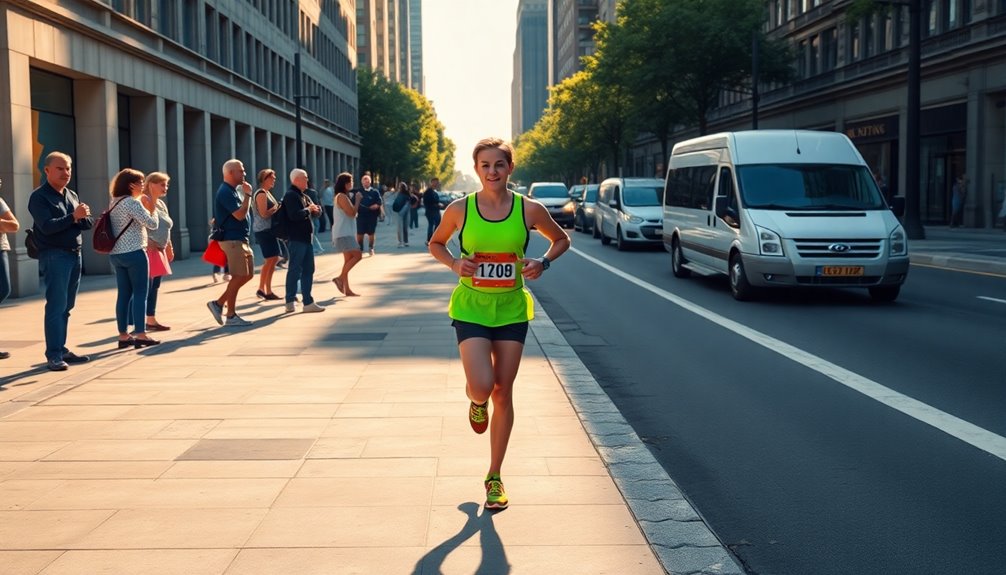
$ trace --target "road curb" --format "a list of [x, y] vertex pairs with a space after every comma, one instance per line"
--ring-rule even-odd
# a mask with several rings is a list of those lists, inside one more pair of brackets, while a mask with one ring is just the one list
[[948, 269], [1002, 275], [1006, 275], [1006, 262], [998, 258], [981, 258], [962, 256], [958, 254], [945, 254], [930, 252], [910, 253], [910, 263], [931, 266]]
[[535, 297], [535, 319], [530, 324], [532, 333], [570, 400], [588, 436], [608, 470], [651, 548], [666, 572], [678, 575], [743, 575], [744, 571], [711, 530], [674, 482], [656, 460], [579, 358]]

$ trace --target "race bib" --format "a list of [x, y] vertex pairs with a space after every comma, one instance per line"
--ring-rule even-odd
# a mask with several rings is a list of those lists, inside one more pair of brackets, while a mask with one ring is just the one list
[[473, 259], [478, 264], [472, 279], [472, 285], [476, 287], [515, 287], [517, 274], [517, 256], [512, 253], [475, 253]]

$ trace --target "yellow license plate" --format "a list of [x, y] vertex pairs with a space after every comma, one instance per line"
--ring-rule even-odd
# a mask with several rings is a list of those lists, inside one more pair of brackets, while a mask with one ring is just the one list
[[864, 276], [864, 266], [817, 266], [817, 275], [825, 277], [847, 277]]

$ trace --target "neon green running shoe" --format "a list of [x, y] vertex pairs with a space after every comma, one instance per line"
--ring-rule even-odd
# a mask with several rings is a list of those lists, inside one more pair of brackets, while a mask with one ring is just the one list
[[508, 499], [503, 484], [499, 475], [492, 475], [487, 477], [485, 481], [486, 495], [486, 501], [484, 505], [485, 509], [505, 509], [508, 505]]
[[488, 409], [488, 401], [481, 405], [471, 402], [469, 410], [469, 419], [472, 429], [478, 434], [484, 433], [488, 427], [489, 420]]

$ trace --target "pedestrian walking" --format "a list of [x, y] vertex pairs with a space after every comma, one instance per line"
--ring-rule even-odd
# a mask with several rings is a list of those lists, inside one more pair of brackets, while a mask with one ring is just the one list
[[952, 188], [952, 205], [950, 227], [958, 227], [962, 225], [964, 203], [966, 199], [968, 191], [967, 187], [968, 181], [966, 174], [961, 174], [956, 180]]
[[441, 220], [441, 213], [439, 193], [440, 181], [435, 177], [431, 179], [429, 187], [422, 193], [422, 203], [427, 221], [427, 229], [426, 244], [428, 247], [433, 234]]
[[276, 180], [276, 172], [271, 169], [262, 169], [257, 175], [258, 188], [254, 195], [255, 217], [253, 221], [253, 231], [264, 260], [259, 276], [260, 280], [256, 296], [262, 299], [271, 301], [281, 299], [272, 291], [272, 281], [280, 254], [280, 248], [279, 241], [271, 231], [272, 219], [281, 206], [272, 193]]
[[148, 210], [152, 207], [157, 215], [158, 223], [157, 228], [148, 232], [146, 248], [150, 277], [147, 295], [145, 326], [146, 331], [168, 331], [170, 327], [159, 322], [156, 317], [159, 290], [163, 277], [171, 275], [171, 263], [175, 260], [171, 233], [173, 222], [164, 199], [171, 183], [169, 176], [162, 172], [152, 172], [145, 177], [141, 201]]
[[[114, 245], [108, 255], [116, 278], [117, 293], [115, 315], [118, 332], [118, 348], [139, 347], [159, 344], [160, 342], [149, 337], [145, 328], [140, 325], [140, 319], [145, 317], [150, 278], [147, 250], [148, 242], [148, 231], [158, 228], [159, 219], [155, 206], [145, 207], [140, 199], [143, 195], [144, 173], [126, 167], [113, 177], [110, 187], [109, 215], [112, 233], [117, 237]], [[131, 319], [136, 321], [136, 331], [131, 335], [128, 329]]]
[[[487, 510], [507, 508], [508, 499], [501, 477], [501, 469], [514, 423], [513, 387], [520, 364], [529, 322], [533, 317], [533, 304], [523, 282], [539, 278], [555, 259], [568, 249], [571, 240], [539, 202], [514, 193], [507, 188], [507, 181], [514, 168], [512, 148], [500, 139], [489, 138], [479, 141], [473, 152], [474, 166], [482, 185], [481, 190], [468, 196], [464, 202], [453, 202], [446, 210], [430, 241], [429, 253], [459, 276], [459, 284], [452, 292], [448, 312], [453, 321], [466, 378], [466, 392], [469, 400], [468, 421], [477, 434], [490, 428], [490, 463], [484, 483]], [[532, 259], [525, 254], [531, 228], [535, 229], [551, 243], [543, 257]], [[445, 246], [455, 232], [459, 233], [460, 253], [457, 258]], [[493, 404], [490, 422], [488, 402], [491, 397]]]
[[224, 292], [216, 299], [206, 303], [211, 314], [218, 324], [230, 327], [243, 327], [253, 325], [250, 321], [241, 318], [236, 312], [236, 301], [238, 292], [242, 286], [252, 279], [254, 272], [253, 254], [249, 242], [250, 229], [248, 216], [251, 204], [252, 188], [246, 180], [246, 174], [242, 161], [232, 158], [222, 165], [223, 180], [214, 197], [214, 217], [220, 237], [218, 241], [227, 258], [226, 270], [231, 276]]
[[32, 232], [39, 249], [39, 269], [45, 293], [44, 329], [46, 345], [45, 354], [48, 370], [61, 371], [68, 369], [68, 364], [89, 362], [89, 356], [72, 353], [66, 346], [70, 313], [75, 305], [82, 267], [81, 258], [82, 232], [92, 228], [94, 224], [89, 205], [80, 202], [76, 193], [68, 188], [72, 172], [72, 160], [69, 155], [56, 151], [46, 155], [43, 166], [45, 180], [29, 197], [29, 211], [33, 219]]
[[312, 296], [313, 276], [315, 269], [315, 256], [313, 247], [314, 235], [314, 218], [320, 215], [321, 209], [319, 205], [311, 201], [306, 192], [308, 188], [308, 173], [300, 168], [290, 171], [290, 187], [283, 199], [283, 210], [280, 216], [288, 219], [288, 246], [290, 254], [289, 267], [286, 278], [286, 312], [294, 312], [298, 281], [303, 298], [303, 313], [323, 312], [325, 308], [317, 304]]
[[[20, 225], [14, 213], [0, 196], [0, 305], [4, 302], [11, 293], [11, 283], [10, 266], [8, 255], [11, 249], [7, 234], [16, 232], [20, 229]], [[0, 360], [10, 358], [10, 353], [6, 351], [0, 350]], [[2, 188], [2, 180], [0, 180], [0, 188]]]
[[419, 229], [418, 215], [418, 211], [421, 204], [421, 198], [417, 186], [411, 185], [409, 190], [410, 194], [409, 203], [410, 208], [409, 217], [409, 229]]
[[362, 252], [354, 238], [355, 222], [362, 196], [358, 194], [354, 195], [354, 199], [350, 201], [350, 192], [353, 182], [351, 173], [343, 172], [337, 177], [335, 187], [335, 207], [332, 228], [332, 244], [334, 249], [344, 255], [344, 263], [339, 275], [332, 280], [340, 292], [347, 296], [359, 296], [350, 287], [348, 275], [350, 270], [362, 260]]
[[368, 171], [362, 176], [361, 181], [362, 188], [355, 193], [362, 194], [360, 209], [357, 216], [357, 240], [361, 250], [364, 251], [364, 237], [369, 235], [369, 253], [373, 256], [375, 252], [375, 240], [376, 226], [382, 209], [383, 203], [379, 190], [372, 187], [372, 179]]
[[401, 181], [398, 185], [398, 190], [392, 205], [392, 209], [394, 213], [392, 217], [395, 218], [396, 232], [398, 243], [398, 248], [408, 247], [409, 216], [411, 195], [409, 191], [409, 185]]
[[323, 187], [321, 194], [321, 203], [323, 211], [319, 233], [323, 233], [334, 225], [333, 212], [335, 191], [330, 179], [324, 178]]

